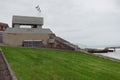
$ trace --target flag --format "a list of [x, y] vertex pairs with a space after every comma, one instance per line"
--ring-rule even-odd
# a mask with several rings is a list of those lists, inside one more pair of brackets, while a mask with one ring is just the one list
[[41, 12], [41, 10], [38, 4], [35, 8], [37, 9], [37, 11]]

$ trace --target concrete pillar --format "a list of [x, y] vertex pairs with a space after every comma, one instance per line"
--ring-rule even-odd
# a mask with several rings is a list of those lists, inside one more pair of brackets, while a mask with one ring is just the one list
[[116, 52], [116, 49], [114, 47], [114, 52]]
[[39, 29], [42, 29], [42, 26], [41, 25], [37, 25], [38, 30]]
[[12, 25], [15, 27], [13, 28], [20, 28], [20, 26], [21, 25], [17, 24]]

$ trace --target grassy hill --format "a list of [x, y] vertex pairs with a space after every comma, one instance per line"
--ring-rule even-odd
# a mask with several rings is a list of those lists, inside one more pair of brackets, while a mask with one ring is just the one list
[[0, 47], [2, 48], [5, 55], [13, 70], [18, 78], [18, 80], [120, 80], [120, 63], [106, 59], [100, 58], [96, 56], [91, 55], [82, 53], [83, 52], [67, 51], [52, 50], [40, 49], [20, 48], [12, 47], [11, 47]]

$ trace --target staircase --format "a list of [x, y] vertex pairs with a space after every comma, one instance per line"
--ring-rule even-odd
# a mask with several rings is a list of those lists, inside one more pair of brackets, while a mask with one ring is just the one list
[[57, 43], [56, 48], [65, 49], [72, 50], [76, 50], [80, 49], [78, 46], [71, 43], [57, 36], [56, 35], [55, 40], [56, 45]]

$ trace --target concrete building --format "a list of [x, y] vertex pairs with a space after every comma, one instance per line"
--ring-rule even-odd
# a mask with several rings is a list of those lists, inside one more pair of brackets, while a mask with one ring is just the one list
[[8, 24], [5, 23], [1, 23], [0, 21], [0, 43], [3, 43], [3, 33], [6, 29], [7, 27], [8, 29]]
[[[1, 41], [0, 43], [2, 43], [6, 45], [15, 46], [31, 47], [35, 47], [40, 48], [42, 47], [47, 48], [64, 49], [71, 50], [75, 50], [79, 48], [79, 47], [59, 37], [54, 34], [50, 29], [42, 28], [44, 22], [42, 17], [36, 17], [20, 16], [13, 16], [12, 23], [12, 28], [4, 28], [6, 29], [2, 31], [0, 37], [0, 41]], [[25, 27], [22, 27], [23, 26]]]
[[[17, 46], [22, 46], [37, 47], [48, 47], [49, 45], [50, 44], [51, 44], [50, 40], [52, 40], [55, 36], [55, 34], [49, 29], [42, 28], [43, 22], [43, 18], [41, 17], [36, 17], [20, 16], [13, 16], [12, 24], [12, 28], [7, 28], [3, 33], [3, 43], [8, 45]], [[21, 24], [22, 26], [27, 25], [28, 25], [32, 28], [21, 28]]]
[[5, 31], [6, 29], [7, 27], [8, 29], [8, 24], [4, 23], [1, 23], [0, 21], [0, 31]]

